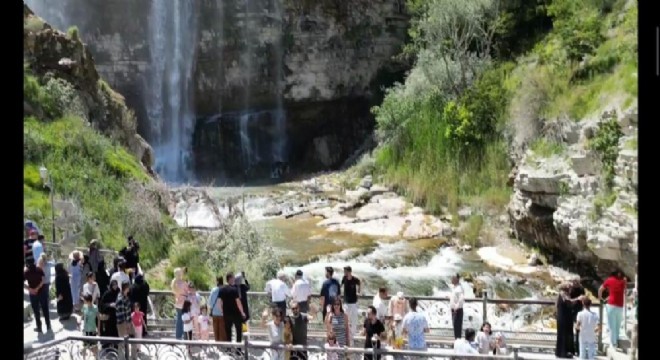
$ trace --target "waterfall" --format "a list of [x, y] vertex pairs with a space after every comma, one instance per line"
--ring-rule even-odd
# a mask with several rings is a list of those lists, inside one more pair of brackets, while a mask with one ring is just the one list
[[67, 17], [66, 10], [68, 7], [68, 0], [57, 0], [53, 1], [41, 0], [25, 0], [25, 2], [35, 14], [43, 19], [56, 29], [66, 32], [69, 26], [73, 25]]
[[183, 0], [153, 0], [151, 6], [149, 35], [150, 61], [150, 69], [147, 79], [146, 93], [147, 111], [150, 127], [149, 139], [156, 154], [156, 169], [165, 180], [172, 182], [183, 182], [191, 180], [191, 170], [190, 163], [192, 132], [194, 124], [194, 118], [192, 106], [192, 78], [195, 55], [196, 33], [197, 29], [194, 2]]
[[241, 114], [239, 122], [239, 130], [241, 149], [241, 156], [244, 169], [246, 171], [250, 168], [252, 156], [251, 147], [251, 143], [248, 129], [250, 118], [250, 114], [246, 112], [246, 113]]
[[286, 162], [286, 145], [287, 141], [286, 136], [286, 116], [283, 104], [283, 96], [285, 81], [283, 69], [283, 61], [284, 53], [283, 49], [284, 31], [284, 19], [283, 14], [279, 0], [274, 0], [276, 16], [280, 21], [278, 40], [275, 43], [276, 65], [276, 87], [277, 91], [276, 98], [276, 116], [275, 120], [276, 128], [275, 138], [273, 142], [273, 153], [274, 161], [281, 162]]

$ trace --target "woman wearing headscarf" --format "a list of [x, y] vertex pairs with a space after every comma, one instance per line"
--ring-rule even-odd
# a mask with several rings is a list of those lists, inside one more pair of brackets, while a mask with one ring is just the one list
[[96, 273], [96, 280], [99, 287], [100, 294], [104, 294], [108, 289], [110, 279], [105, 266], [105, 262], [102, 258], [98, 263], [98, 267]]
[[175, 300], [176, 319], [175, 328], [175, 333], [176, 339], [183, 339], [183, 327], [182, 312], [183, 304], [186, 299], [188, 295], [188, 285], [183, 278], [184, 270], [180, 268], [174, 268], [174, 278], [171, 283], [171, 287]]
[[250, 286], [245, 276], [245, 272], [242, 272], [235, 276], [235, 286], [239, 292], [239, 295], [244, 312], [246, 316], [243, 320], [243, 323], [247, 323], [250, 318], [250, 314], [248, 306], [248, 296], [247, 294], [250, 289]]
[[[117, 322], [115, 310], [115, 303], [120, 291], [116, 281], [111, 281], [108, 289], [101, 297], [99, 304], [99, 317], [101, 325], [99, 331], [99, 335], [103, 337], [118, 337]], [[103, 345], [103, 349], [114, 345], [111, 344], [107, 343]]]
[[55, 282], [57, 305], [57, 313], [60, 320], [65, 320], [69, 319], [73, 311], [72, 293], [70, 284], [69, 275], [65, 268], [63, 263], [57, 263], [55, 266]]
[[78, 251], [73, 251], [70, 256], [70, 262], [69, 269], [70, 279], [71, 295], [73, 303], [74, 309], [76, 311], [80, 310], [81, 306], [82, 280], [83, 263], [81, 260], [81, 253]]
[[569, 292], [570, 284], [561, 284], [559, 288], [559, 293], [556, 304], [557, 331], [555, 357], [560, 358], [572, 358], [574, 349], [573, 319], [572, 310], [572, 301], [569, 297]]
[[[145, 314], [147, 314], [148, 308], [148, 298], [150, 291], [149, 284], [145, 280], [143, 274], [136, 274], [134, 282], [129, 293], [129, 297], [132, 304], [136, 303], [140, 303], [140, 310]], [[144, 320], [144, 326], [142, 326], [143, 332], [143, 336], [147, 336], [147, 318], [145, 315]]]

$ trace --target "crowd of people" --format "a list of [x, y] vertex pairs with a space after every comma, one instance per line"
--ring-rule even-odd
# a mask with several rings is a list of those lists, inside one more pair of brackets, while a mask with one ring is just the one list
[[[51, 300], [50, 287], [53, 268], [54, 273], [56, 309], [59, 321], [63, 322], [74, 320], [83, 334], [89, 336], [123, 337], [127, 335], [139, 338], [147, 335], [147, 313], [150, 288], [143, 274], [139, 272], [139, 244], [132, 236], [128, 237], [126, 246], [122, 248], [114, 259], [111, 269], [106, 269], [105, 260], [101, 253], [100, 245], [97, 240], [91, 240], [85, 254], [81, 251], [75, 250], [70, 253], [66, 262], [56, 262], [51, 258], [44, 244], [44, 237], [33, 222], [29, 221], [24, 224], [27, 238], [24, 242], [24, 277], [36, 325], [34, 332], [43, 333], [42, 316], [48, 333], [52, 333], [49, 305]], [[96, 344], [88, 344], [89, 351], [96, 352]], [[116, 346], [112, 344], [102, 344], [103, 347]]]
[[[64, 322], [74, 314], [79, 315], [81, 330], [85, 335], [115, 337], [133, 336], [139, 338], [147, 335], [147, 318], [149, 286], [139, 271], [139, 243], [130, 236], [125, 246], [114, 259], [112, 268], [107, 271], [96, 240], [91, 241], [86, 255], [74, 250], [69, 256], [68, 263], [55, 263], [48, 258], [43, 239], [37, 228], [26, 223], [27, 238], [24, 242], [25, 277], [36, 324], [35, 331], [42, 333], [41, 314], [45, 320], [47, 331], [52, 331], [48, 310], [51, 266], [55, 272], [55, 294], [59, 319]], [[353, 347], [356, 336], [364, 336], [363, 347], [401, 349], [423, 351], [427, 349], [426, 337], [430, 330], [427, 318], [418, 308], [418, 300], [398, 292], [390, 298], [387, 288], [380, 288], [366, 312], [366, 318], [362, 324], [358, 323], [358, 299], [362, 292], [361, 280], [353, 275], [351, 267], [346, 265], [341, 282], [334, 277], [334, 268], [327, 267], [319, 295], [319, 308], [311, 303], [312, 289], [301, 270], [297, 270], [291, 289], [286, 275], [282, 272], [266, 283], [264, 290], [269, 294], [271, 306], [262, 313], [262, 323], [266, 328], [271, 344], [294, 345], [308, 345], [307, 329], [309, 321], [320, 313], [325, 327], [329, 359], [338, 359], [332, 348]], [[171, 286], [176, 314], [175, 337], [182, 340], [208, 340], [212, 331], [215, 342], [241, 341], [251, 315], [247, 293], [251, 289], [245, 273], [228, 273], [223, 277], [219, 277], [207, 300], [198, 294], [193, 283], [186, 280], [186, 268], [175, 268]], [[555, 355], [559, 358], [573, 358], [594, 359], [600, 320], [580, 281], [560, 285], [557, 301], [557, 341]], [[471, 328], [463, 330], [464, 291], [458, 274], [453, 277], [449, 302], [455, 339], [454, 352], [461, 355], [478, 354], [506, 355], [508, 351], [503, 333], [493, 333], [490, 323], [485, 322], [478, 331]], [[598, 292], [598, 298], [603, 302], [605, 290], [609, 293], [606, 306], [611, 346], [617, 347], [627, 282], [621, 271], [616, 271], [604, 282]], [[272, 350], [272, 360], [307, 359], [305, 351]], [[373, 355], [367, 354], [364, 359], [373, 360]]]

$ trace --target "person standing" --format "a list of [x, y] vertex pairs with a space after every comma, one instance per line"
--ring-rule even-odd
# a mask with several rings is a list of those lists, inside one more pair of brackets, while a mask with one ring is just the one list
[[344, 299], [344, 304], [349, 321], [349, 326], [350, 332], [349, 336], [353, 339], [356, 335], [358, 324], [358, 297], [360, 294], [361, 287], [360, 280], [352, 275], [352, 269], [349, 265], [344, 268], [344, 275], [341, 282], [341, 286], [343, 287]]
[[225, 330], [225, 325], [222, 308], [222, 303], [219, 295], [221, 290], [223, 286], [223, 279], [220, 275], [216, 279], [216, 287], [213, 288], [209, 296], [209, 301], [210, 311], [212, 319], [212, 323], [214, 336], [214, 340], [217, 342], [222, 342], [227, 341], [227, 338]]
[[[115, 303], [117, 331], [118, 337], [123, 338], [130, 335], [131, 317], [132, 308], [128, 294], [130, 287], [128, 283], [120, 284], [121, 290], [119, 294]], [[128, 359], [130, 356], [130, 354], [125, 354], [123, 358]]]
[[232, 327], [236, 330], [236, 342], [242, 342], [242, 324], [246, 316], [243, 310], [238, 291], [235, 286], [235, 278], [233, 272], [228, 272], [226, 278], [227, 286], [224, 286], [220, 291], [220, 298], [222, 303], [225, 326], [225, 332], [227, 337], [227, 341], [231, 341], [232, 337]]
[[559, 288], [559, 293], [556, 304], [557, 332], [555, 356], [558, 358], [573, 358], [574, 342], [572, 305], [573, 305], [568, 292], [571, 284], [562, 284]]
[[423, 351], [427, 350], [427, 345], [425, 339], [425, 334], [430, 332], [428, 322], [423, 313], [417, 311], [418, 301], [414, 296], [409, 301], [411, 311], [407, 313], [403, 320], [402, 327], [404, 336], [407, 335], [408, 339], [408, 348], [411, 350], [416, 350]]
[[37, 267], [41, 269], [44, 273], [44, 281], [43, 286], [47, 295], [49, 301], [50, 285], [52, 277], [52, 268], [55, 264], [51, 261], [49, 261], [46, 253], [42, 253], [40, 257], [38, 258], [37, 263]]
[[[579, 278], [573, 280], [569, 292], [569, 297], [573, 302], [573, 323], [575, 324], [577, 320], [577, 315], [583, 310], [583, 306], [582, 297], [586, 295], [585, 290], [581, 283]], [[579, 356], [579, 342], [580, 330], [576, 327], [575, 331], [575, 335], [574, 346], [575, 346], [574, 353]]]
[[449, 306], [451, 310], [452, 316], [452, 323], [454, 334], [455, 339], [461, 338], [462, 326], [463, 322], [464, 289], [460, 283], [460, 276], [457, 274], [451, 278], [452, 287]]
[[[141, 309], [146, 315], [149, 311], [148, 300], [150, 292], [150, 287], [148, 283], [144, 278], [144, 274], [138, 274], [135, 278], [133, 283], [130, 289], [129, 296], [131, 303], [139, 303]], [[147, 315], [144, 318], [143, 336], [148, 336], [147, 319]]]
[[182, 312], [183, 304], [187, 297], [188, 293], [188, 286], [183, 277], [183, 270], [180, 268], [174, 268], [174, 278], [171, 283], [171, 288], [175, 298], [176, 321], [175, 324], [175, 336], [177, 340], [182, 340], [184, 334], [182, 317]]
[[243, 271], [237, 275], [235, 281], [235, 285], [239, 293], [240, 298], [246, 318], [244, 319], [244, 323], [248, 322], [250, 318], [250, 314], [248, 300], [248, 291], [250, 291], [250, 286], [245, 275], [245, 271]]
[[127, 246], [120, 250], [119, 254], [125, 259], [126, 265], [126, 270], [133, 270], [133, 274], [137, 274], [139, 259], [139, 245], [137, 241], [132, 237], [134, 236], [129, 236], [127, 240]]
[[285, 282], [286, 276], [283, 272], [278, 272], [277, 278], [268, 281], [265, 286], [265, 291], [272, 296], [271, 297], [272, 304], [282, 310], [282, 313], [286, 315], [286, 303], [287, 297], [291, 296], [290, 290]]
[[60, 320], [68, 320], [73, 312], [72, 292], [69, 280], [69, 275], [65, 268], [63, 263], [57, 263], [55, 266], [55, 286], [57, 303], [56, 306], [58, 316]]
[[340, 297], [336, 296], [333, 301], [331, 310], [325, 319], [327, 334], [333, 333], [336, 336], [337, 342], [341, 347], [351, 347], [351, 341], [348, 316], [346, 315], [342, 306], [342, 302]]
[[299, 313], [308, 313], [309, 309], [309, 300], [311, 296], [311, 288], [309, 284], [303, 277], [303, 273], [301, 270], [297, 270], [295, 274], [295, 281], [291, 291], [293, 300], [299, 308]]
[[28, 238], [24, 242], [24, 261], [26, 266], [31, 263], [35, 263], [35, 260], [33, 252], [33, 244], [37, 241], [38, 233], [36, 230], [32, 229], [28, 231]]
[[596, 332], [599, 322], [599, 318], [598, 314], [590, 310], [591, 300], [587, 297], [582, 298], [583, 309], [578, 314], [576, 318], [576, 331], [579, 335], [578, 341], [579, 343], [579, 354], [581, 359], [594, 359], [596, 355], [596, 349], [597, 341]]
[[388, 315], [387, 288], [381, 287], [376, 295], [374, 296], [372, 305], [377, 309], [377, 318], [383, 323]]
[[[377, 309], [373, 306], [368, 306], [367, 317], [363, 325], [363, 333], [365, 337], [364, 348], [367, 349], [381, 349], [381, 340], [385, 340], [386, 336], [385, 328], [382, 322], [377, 317]], [[364, 354], [364, 360], [373, 360], [374, 356], [370, 354]], [[382, 355], [376, 355], [376, 360], [380, 360]]]
[[625, 278], [620, 270], [616, 270], [604, 282], [599, 289], [598, 294], [599, 299], [603, 302], [603, 292], [607, 289], [609, 292], [606, 305], [608, 325], [610, 337], [610, 345], [615, 348], [618, 348], [618, 344], [619, 334], [621, 326], [623, 314], [624, 299], [627, 283]]
[[48, 301], [48, 294], [44, 285], [43, 287], [45, 275], [42, 269], [36, 266], [35, 262], [28, 262], [27, 268], [24, 272], [24, 280], [27, 281], [26, 289], [28, 290], [30, 303], [35, 317], [36, 327], [34, 331], [42, 334], [41, 313], [42, 311], [48, 332], [52, 332], [50, 320]]
[[35, 262], [39, 260], [40, 256], [42, 255], [44, 251], [44, 247], [43, 243], [45, 238], [43, 235], [38, 235], [32, 246], [32, 248], [33, 258]]
[[[323, 318], [326, 319], [327, 314], [334, 303], [334, 299], [341, 295], [341, 290], [340, 283], [333, 277], [334, 269], [331, 267], [325, 267], [325, 274], [326, 280], [323, 282], [320, 293], [320, 303], [322, 311]], [[338, 343], [341, 343], [341, 341], [337, 335]]]
[[82, 294], [84, 295], [89, 294], [92, 298], [92, 304], [97, 305], [101, 294], [98, 286], [96, 282], [95, 283], [94, 273], [90, 271], [86, 275], [86, 282], [83, 286]]
[[[293, 345], [298, 345], [307, 346], [307, 339], [308, 325], [309, 321], [313, 319], [312, 316], [302, 311], [300, 304], [294, 301], [291, 305], [293, 315], [291, 317], [293, 327]], [[292, 353], [291, 360], [308, 360], [307, 351], [298, 350]]]
[[127, 268], [127, 264], [125, 261], [121, 260], [117, 262], [117, 267], [118, 271], [114, 272], [110, 278], [111, 282], [113, 280], [117, 281], [118, 285], [120, 286], [123, 284], [130, 284], [131, 278], [130, 280], [130, 276], [126, 273]]

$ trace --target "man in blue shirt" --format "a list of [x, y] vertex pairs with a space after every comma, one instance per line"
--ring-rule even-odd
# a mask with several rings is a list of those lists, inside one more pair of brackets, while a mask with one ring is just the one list
[[215, 341], [228, 341], [225, 330], [225, 326], [222, 308], [222, 301], [219, 296], [220, 295], [220, 291], [223, 286], [223, 276], [216, 277], [216, 287], [212, 289], [212, 290], [209, 296], [209, 300], [208, 304], [212, 318], [213, 328], [213, 332]]
[[331, 267], [326, 267], [325, 269], [326, 273], [325, 274], [326, 280], [323, 282], [320, 294], [320, 303], [322, 310], [323, 319], [325, 320], [327, 314], [327, 310], [326, 306], [331, 305], [336, 297], [341, 295], [341, 290], [340, 283], [333, 277], [334, 269]]

